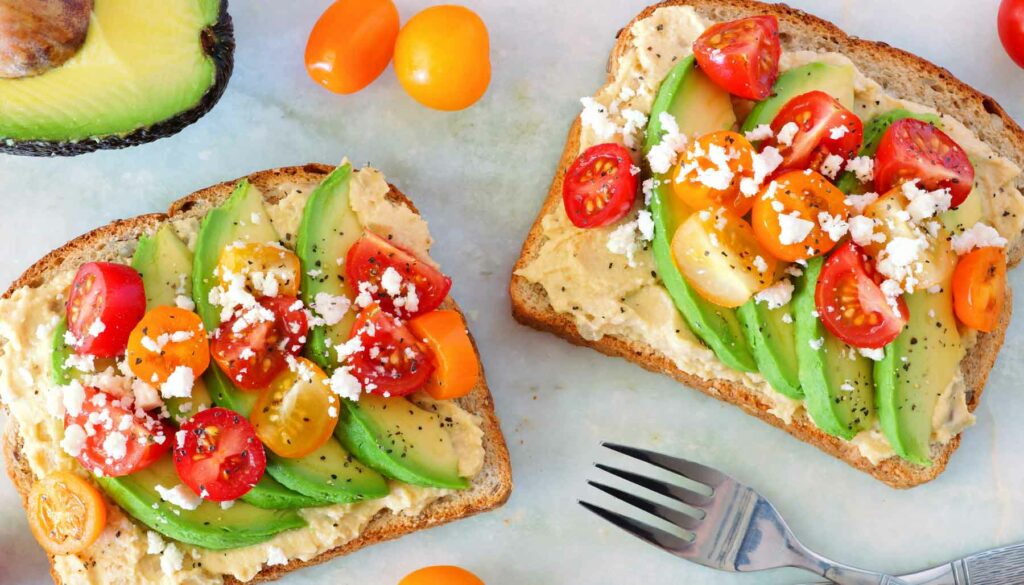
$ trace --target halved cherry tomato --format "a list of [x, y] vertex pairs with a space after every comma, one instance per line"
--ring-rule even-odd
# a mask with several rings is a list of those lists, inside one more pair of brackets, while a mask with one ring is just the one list
[[132, 331], [128, 342], [126, 359], [130, 369], [142, 381], [159, 388], [179, 366], [191, 369], [193, 376], [197, 378], [207, 369], [210, 360], [208, 339], [201, 318], [195, 313], [178, 307], [158, 306], [148, 312]]
[[844, 221], [848, 219], [849, 211], [841, 191], [821, 175], [815, 172], [790, 171], [778, 177], [774, 183], [767, 186], [755, 201], [752, 212], [751, 223], [758, 240], [774, 258], [790, 261], [800, 260], [824, 254], [838, 243], [822, 228], [819, 215], [824, 212], [832, 218]]
[[898, 311], [891, 306], [877, 283], [878, 278], [868, 258], [859, 247], [851, 242], [846, 242], [830, 255], [822, 267], [815, 290], [815, 302], [818, 315], [826, 329], [842, 341], [854, 347], [875, 349], [883, 347], [895, 339], [902, 330], [908, 320], [908, 310], [902, 298], [897, 301]]
[[280, 246], [260, 243], [234, 243], [225, 247], [218, 260], [217, 272], [221, 285], [226, 289], [230, 288], [232, 278], [242, 278], [250, 290], [257, 291], [260, 296], [274, 297], [279, 296], [289, 296], [293, 297], [298, 295], [301, 277], [301, 267], [299, 258], [295, 253]]
[[338, 421], [340, 401], [328, 387], [328, 377], [315, 363], [303, 358], [297, 358], [292, 365], [274, 380], [268, 389], [261, 393], [250, 414], [250, 420], [257, 435], [268, 449], [283, 457], [296, 458], [305, 456], [322, 446], [330, 437]]
[[465, 324], [461, 316], [457, 311], [447, 310], [438, 310], [417, 317], [408, 322], [409, 329], [429, 347], [436, 367], [432, 375], [424, 388], [432, 397], [439, 400], [456, 398], [467, 395], [476, 385], [480, 374], [479, 361]]
[[415, 571], [407, 575], [400, 581], [398, 585], [484, 585], [483, 581], [467, 570], [454, 566], [430, 566]]
[[131, 331], [145, 313], [146, 303], [143, 281], [137, 271], [126, 265], [103, 262], [95, 262], [81, 265], [71, 285], [66, 307], [68, 329], [78, 342], [73, 345], [77, 353], [105, 357], [113, 357], [123, 354]]
[[672, 239], [671, 248], [676, 263], [690, 284], [705, 298], [715, 304], [726, 307], [737, 307], [743, 304], [756, 293], [772, 284], [775, 279], [776, 260], [762, 248], [749, 224], [733, 212], [722, 207], [715, 210], [705, 210], [692, 214], [678, 228]]
[[371, 83], [384, 71], [391, 59], [399, 29], [399, 14], [392, 0], [338, 0], [328, 7], [316, 22], [310, 34], [305, 51], [305, 64], [307, 72], [314, 81], [334, 92], [344, 94], [357, 92]]
[[199, 412], [180, 427], [182, 442], [175, 444], [173, 457], [176, 469], [182, 482], [198, 495], [212, 501], [224, 501], [236, 499], [249, 492], [262, 477], [266, 466], [266, 457], [264, 448], [248, 420], [236, 412], [220, 407], [215, 407]]
[[876, 156], [874, 177], [877, 192], [883, 193], [905, 181], [919, 179], [922, 189], [933, 190], [948, 188], [952, 194], [951, 207], [958, 207], [972, 190], [975, 173], [973, 166], [964, 150], [951, 138], [941, 130], [925, 121], [905, 117], [892, 123], [881, 139]]
[[258, 300], [261, 309], [248, 310], [221, 324], [210, 340], [210, 351], [214, 360], [239, 388], [250, 390], [259, 390], [267, 387], [274, 378], [287, 367], [286, 355], [299, 355], [303, 347], [308, 329], [308, 319], [295, 297], [269, 297]]
[[956, 316], [964, 325], [985, 332], [990, 332], [997, 326], [1001, 315], [1006, 293], [1006, 256], [1003, 248], [985, 247], [976, 249], [961, 257], [953, 275], [952, 290]]
[[594, 228], [610, 225], [625, 216], [631, 208], [636, 198], [637, 180], [631, 171], [632, 160], [626, 148], [616, 143], [606, 143], [590, 147], [578, 156], [566, 172], [563, 181], [563, 201], [566, 213], [573, 224], [581, 228]]
[[780, 46], [777, 19], [773, 16], [756, 16], [728, 22], [718, 23], [708, 28], [694, 43], [693, 50], [696, 60], [700, 67], [714, 82], [734, 95], [754, 100], [762, 100], [768, 97], [779, 73]]
[[1007, 53], [1018, 66], [1024, 68], [1024, 0], [1002, 0], [998, 14], [998, 34]]
[[70, 472], [60, 471], [41, 479], [33, 485], [29, 494], [27, 511], [30, 528], [36, 539], [46, 552], [55, 555], [80, 553], [90, 546], [101, 534], [106, 524], [107, 508], [98, 490], [84, 479]]
[[428, 353], [409, 329], [397, 319], [383, 310], [375, 302], [362, 310], [353, 325], [351, 337], [360, 337], [361, 349], [347, 358], [347, 362], [352, 368], [352, 375], [360, 381], [365, 391], [386, 396], [402, 396], [420, 389], [426, 384], [434, 369]]
[[717, 207], [727, 207], [742, 217], [748, 212], [753, 204], [753, 197], [747, 197], [740, 192], [740, 183], [743, 178], [753, 177], [753, 147], [745, 137], [735, 132], [719, 131], [702, 136], [681, 155], [681, 160], [673, 170], [670, 178], [673, 192], [688, 208], [694, 211]]
[[77, 413], [65, 412], [65, 440], [77, 436], [81, 441], [74, 440], [81, 448], [76, 457], [83, 467], [94, 473], [113, 477], [127, 475], [151, 465], [170, 449], [173, 433], [167, 423], [134, 409], [130, 403], [96, 388], [85, 387], [82, 405]]
[[[362, 283], [368, 283], [371, 296], [384, 310], [400, 316], [413, 316], [431, 311], [438, 307], [446, 297], [453, 282], [429, 263], [402, 249], [374, 233], [368, 231], [349, 248], [345, 263], [346, 280], [353, 289], [358, 289]], [[397, 272], [398, 278], [395, 282], [394, 275], [383, 277], [389, 268]], [[415, 294], [410, 294], [410, 286], [414, 289]]]
[[[848, 110], [833, 97], [821, 91], [812, 91], [794, 97], [784, 105], [772, 122], [771, 127], [776, 136], [772, 141], [784, 158], [779, 168], [790, 170], [811, 168], [817, 170], [828, 155], [837, 155], [847, 160], [856, 156], [863, 140], [863, 124], [859, 117]], [[797, 124], [798, 130], [789, 145], [779, 142], [777, 135], [789, 123]]]

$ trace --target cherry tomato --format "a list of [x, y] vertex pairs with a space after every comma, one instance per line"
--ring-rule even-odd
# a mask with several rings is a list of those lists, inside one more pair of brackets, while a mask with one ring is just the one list
[[830, 255], [823, 265], [815, 290], [815, 304], [820, 319], [827, 330], [844, 342], [854, 347], [874, 349], [884, 347], [898, 336], [907, 322], [908, 314], [907, 308], [901, 297], [898, 302], [898, 312], [891, 306], [877, 283], [878, 278], [867, 256], [853, 242], [846, 242]]
[[[349, 248], [345, 263], [346, 280], [355, 290], [363, 283], [368, 283], [373, 298], [385, 311], [402, 316], [413, 316], [431, 311], [438, 307], [446, 297], [452, 285], [451, 279], [429, 264], [372, 232], [367, 232]], [[389, 268], [396, 272], [399, 279], [396, 284], [392, 276], [383, 278]], [[416, 292], [411, 295], [410, 286]]]
[[142, 381], [159, 388], [178, 367], [190, 368], [196, 379], [207, 369], [210, 360], [209, 346], [201, 318], [195, 313], [177, 307], [158, 306], [148, 312], [132, 331], [128, 343], [126, 360], [130, 369]]
[[631, 171], [632, 160], [626, 148], [614, 142], [592, 146], [579, 155], [566, 172], [563, 181], [563, 200], [566, 213], [573, 224], [581, 229], [607, 226], [624, 217], [630, 210], [636, 198], [637, 180]]
[[387, 396], [402, 396], [420, 389], [426, 384], [434, 369], [428, 353], [408, 328], [397, 319], [382, 310], [377, 304], [373, 303], [362, 310], [353, 325], [351, 337], [360, 337], [361, 349], [348, 357], [348, 363], [352, 368], [352, 375], [359, 380], [366, 391]]
[[484, 585], [483, 581], [467, 570], [454, 566], [433, 566], [420, 569], [409, 574], [400, 581], [398, 585]]
[[301, 267], [299, 258], [296, 254], [280, 246], [260, 243], [238, 243], [225, 246], [218, 260], [217, 273], [221, 284], [225, 289], [229, 289], [233, 278], [243, 278], [250, 290], [261, 291], [266, 296], [297, 296], [301, 279]]
[[318, 19], [311, 32], [305, 50], [305, 63], [307, 72], [312, 79], [333, 92], [344, 94], [357, 92], [371, 83], [384, 71], [392, 56], [399, 29], [399, 13], [391, 0], [337, 0]]
[[[702, 136], [682, 154], [680, 161], [671, 173], [671, 186], [675, 195], [692, 211], [723, 206], [729, 208], [740, 216], [744, 216], [753, 204], [753, 197], [747, 197], [739, 191], [742, 178], [753, 178], [753, 147], [743, 135], [729, 131], [719, 131]], [[722, 181], [722, 188], [708, 186], [708, 182], [714, 183], [716, 178]], [[722, 166], [733, 174], [729, 177], [723, 174]], [[724, 159], [726, 165], [720, 165]], [[709, 173], [713, 178], [706, 178]]]
[[824, 212], [834, 219], [847, 221], [849, 214], [842, 192], [817, 172], [790, 171], [778, 177], [773, 185], [769, 184], [755, 201], [752, 212], [751, 221], [758, 240], [771, 255], [781, 260], [794, 261], [821, 255], [832, 249], [837, 243], [822, 227], [819, 215]]
[[287, 367], [286, 355], [297, 355], [301, 352], [308, 330], [308, 320], [295, 297], [269, 297], [258, 300], [261, 310], [245, 311], [219, 326], [210, 341], [210, 351], [214, 360], [239, 388], [250, 390], [259, 390], [267, 387], [274, 378]]
[[714, 82], [734, 95], [754, 100], [762, 100], [768, 97], [779, 73], [780, 46], [777, 19], [773, 16], [756, 16], [712, 25], [694, 42], [693, 49], [696, 60], [700, 67]]
[[143, 282], [138, 272], [126, 265], [103, 262], [94, 262], [81, 265], [72, 283], [66, 306], [68, 329], [78, 342], [74, 346], [77, 353], [93, 355], [99, 357], [113, 357], [123, 354], [131, 331], [145, 313], [146, 302]]
[[96, 541], [106, 525], [107, 508], [98, 490], [86, 480], [70, 472], [60, 471], [39, 480], [33, 485], [29, 494], [27, 507], [29, 526], [36, 539], [46, 552], [53, 555], [80, 553]]
[[964, 150], [943, 131], [924, 121], [911, 118], [905, 118], [892, 123], [881, 139], [876, 156], [875, 171], [875, 185], [877, 192], [883, 193], [905, 181], [919, 179], [921, 188], [932, 190], [948, 188], [952, 196], [951, 207], [955, 208], [964, 201], [972, 189], [975, 171]]
[[990, 332], [998, 325], [1006, 295], [1006, 256], [1003, 248], [985, 247], [976, 249], [961, 257], [953, 275], [952, 289], [956, 316], [966, 326], [985, 332]]
[[749, 224], [733, 212], [722, 207], [714, 211], [706, 210], [692, 214], [677, 228], [671, 243], [671, 250], [676, 263], [690, 284], [705, 298], [715, 304], [726, 307], [737, 307], [743, 304], [759, 291], [771, 285], [775, 278], [776, 260], [762, 248]]
[[173, 433], [167, 424], [133, 408], [131, 404], [104, 391], [85, 386], [83, 403], [78, 413], [66, 412], [64, 417], [65, 431], [65, 448], [76, 442], [81, 447], [76, 457], [83, 467], [95, 473], [113, 477], [127, 475], [151, 465], [170, 449]]
[[[811, 168], [817, 170], [828, 155], [836, 155], [842, 157], [844, 161], [856, 156], [863, 140], [863, 122], [831, 96], [821, 91], [812, 91], [797, 96], [786, 103], [773, 120], [771, 127], [776, 136], [772, 141], [784, 158], [779, 168], [789, 170]], [[778, 139], [778, 133], [789, 123], [795, 124], [798, 129], [790, 144], [781, 143]]]
[[276, 378], [267, 390], [262, 392], [251, 412], [250, 419], [257, 435], [268, 449], [283, 457], [296, 458], [305, 456], [322, 446], [330, 437], [337, 423], [341, 403], [328, 386], [328, 377], [316, 364], [303, 358], [297, 358], [291, 367]]
[[417, 14], [402, 27], [394, 47], [395, 71], [400, 83], [409, 95], [425, 106], [440, 110], [461, 110], [475, 103], [485, 93], [491, 77], [488, 30], [480, 17], [468, 8], [454, 5], [440, 5], [427, 8]]
[[1018, 66], [1024, 68], [1024, 0], [1002, 0], [998, 14], [998, 32], [1002, 43], [1008, 54]]
[[180, 479], [195, 493], [210, 501], [222, 501], [233, 500], [249, 492], [262, 477], [266, 466], [266, 457], [264, 448], [246, 417], [220, 406], [200, 411], [180, 427], [183, 441], [174, 445], [174, 463]]
[[457, 398], [469, 394], [476, 385], [480, 374], [479, 360], [465, 324], [461, 316], [457, 311], [447, 310], [439, 310], [424, 314], [409, 321], [408, 325], [412, 332], [428, 346], [431, 352], [435, 369], [424, 389], [434, 398], [439, 400]]

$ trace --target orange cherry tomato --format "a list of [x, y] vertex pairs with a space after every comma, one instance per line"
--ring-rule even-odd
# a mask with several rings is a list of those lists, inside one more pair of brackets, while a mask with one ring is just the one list
[[357, 92], [371, 83], [383, 72], [391, 59], [399, 29], [399, 14], [392, 0], [338, 0], [323, 13], [314, 26], [310, 34], [305, 51], [305, 61], [307, 72], [314, 81], [334, 92], [344, 94]]
[[1006, 288], [1006, 255], [1002, 248], [986, 247], [974, 250], [961, 257], [954, 272], [952, 286], [955, 314], [961, 322], [969, 327], [985, 332], [991, 331], [997, 326], [1005, 300]]
[[[680, 162], [671, 173], [671, 185], [674, 193], [691, 211], [723, 206], [727, 207], [742, 217], [748, 212], [753, 204], [754, 198], [743, 195], [740, 191], [741, 179], [753, 177], [753, 147], [745, 137], [735, 132], [721, 131], [704, 135], [683, 153]], [[723, 188], [711, 187], [707, 183], [721, 180]], [[724, 159], [728, 172], [719, 164]], [[712, 177], [701, 180], [701, 176]]]
[[450, 111], [463, 109], [475, 103], [486, 91], [491, 75], [488, 32], [485, 24], [477, 14], [465, 7], [453, 5], [441, 5], [428, 8], [417, 14], [405, 24], [399, 33], [395, 46], [395, 70], [400, 83], [409, 95], [422, 104], [431, 108]]
[[229, 245], [224, 248], [218, 260], [217, 274], [222, 286], [229, 289], [231, 278], [243, 277], [250, 290], [259, 292], [256, 296], [276, 297], [281, 296], [294, 297], [298, 295], [301, 278], [301, 265], [298, 256], [291, 251], [276, 245], [256, 243], [239, 243]]
[[296, 458], [305, 456], [322, 446], [330, 437], [338, 421], [340, 401], [329, 388], [327, 375], [314, 363], [304, 358], [297, 358], [290, 369], [286, 370], [271, 383], [270, 387], [261, 393], [250, 415], [250, 419], [257, 435], [270, 450], [283, 457]]
[[778, 177], [773, 183], [764, 188], [755, 201], [752, 210], [751, 223], [758, 240], [771, 255], [781, 260], [795, 261], [821, 255], [832, 249], [837, 243], [822, 227], [819, 215], [824, 212], [836, 220], [846, 221], [850, 214], [841, 191], [820, 174], [812, 171], [790, 171]]
[[38, 481], [32, 486], [28, 500], [28, 518], [31, 531], [44, 550], [51, 554], [73, 554], [81, 552], [90, 546], [101, 534], [106, 524], [107, 508], [98, 490], [86, 480], [70, 472], [58, 472]]
[[437, 310], [419, 316], [409, 321], [408, 325], [412, 332], [426, 344], [431, 351], [436, 368], [424, 388], [432, 397], [439, 400], [456, 398], [467, 395], [476, 385], [479, 378], [480, 370], [476, 352], [461, 316], [457, 311], [447, 310]]
[[129, 337], [127, 349], [127, 362], [131, 371], [142, 381], [159, 388], [178, 367], [190, 368], [194, 377], [198, 378], [208, 367], [210, 360], [209, 344], [201, 318], [195, 313], [181, 308], [169, 306], [159, 306], [150, 310], [134, 328]]
[[400, 581], [398, 585], [484, 585], [483, 581], [467, 570], [454, 566], [433, 566], [420, 569], [409, 574]]

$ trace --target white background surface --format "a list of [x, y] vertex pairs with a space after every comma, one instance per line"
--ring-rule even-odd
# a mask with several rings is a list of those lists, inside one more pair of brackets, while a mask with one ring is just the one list
[[[468, 2], [488, 23], [492, 41], [493, 81], [485, 99], [465, 112], [441, 113], [421, 108], [402, 92], [390, 69], [363, 93], [343, 98], [318, 89], [306, 76], [301, 59], [307, 32], [328, 1], [233, 1], [237, 46], [235, 73], [220, 104], [201, 121], [175, 137], [132, 149], [50, 160], [0, 156], [1, 282], [12, 281], [34, 260], [73, 237], [113, 219], [164, 209], [170, 201], [201, 187], [263, 168], [314, 161], [336, 162], [345, 154], [358, 164], [370, 161], [413, 198], [430, 222], [437, 242], [433, 254], [455, 281], [453, 293], [470, 317], [512, 454], [516, 487], [509, 504], [495, 512], [404, 538], [293, 575], [283, 582], [390, 585], [418, 566], [453, 563], [473, 569], [490, 585], [609, 584], [797, 583], [804, 574], [791, 570], [753, 575], [727, 575], [684, 563], [612, 528], [575, 505], [581, 496], [606, 506], [611, 500], [585, 485], [586, 478], [607, 480], [591, 463], [626, 464], [625, 458], [601, 449], [598, 441], [611, 440], [654, 448], [713, 463], [763, 491], [779, 507], [803, 542], [829, 556], [884, 571], [912, 570], [982, 548], [1024, 540], [1024, 407], [1023, 320], [1014, 321], [972, 428], [943, 476], [929, 485], [898, 493], [733, 408], [620, 360], [607, 358], [515, 324], [510, 316], [506, 289], [510, 269], [547, 188], [580, 96], [591, 94], [601, 83], [615, 32], [646, 4], [645, 0]], [[1003, 54], [995, 32], [996, 0], [794, 0], [794, 4], [833, 21], [852, 34], [884, 41], [924, 56], [997, 99], [1017, 120], [1024, 120], [1024, 74]], [[48, 582], [47, 562], [29, 533], [17, 496], [10, 483], [0, 480], [0, 583], [24, 585]], [[404, 22], [427, 2], [396, 0]], [[1024, 271], [1010, 276], [1018, 291], [1024, 291]]]

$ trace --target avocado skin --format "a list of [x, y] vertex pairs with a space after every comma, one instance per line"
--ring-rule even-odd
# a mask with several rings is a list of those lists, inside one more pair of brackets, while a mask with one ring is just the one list
[[761, 374], [775, 390], [793, 399], [803, 399], [804, 393], [800, 384], [798, 359], [795, 347], [795, 319], [791, 319], [788, 324], [780, 317], [787, 312], [792, 317], [794, 311], [792, 303], [776, 309], [769, 309], [766, 303], [759, 303], [752, 299], [737, 309], [737, 315], [742, 325]]
[[33, 140], [0, 140], [0, 154], [42, 157], [74, 156], [100, 150], [122, 149], [147, 143], [176, 134], [197, 121], [215, 106], [223, 94], [233, 71], [235, 44], [233, 22], [228, 12], [228, 0], [221, 0], [218, 20], [203, 31], [202, 37], [204, 48], [215, 64], [215, 80], [204, 96], [195, 106], [161, 122], [133, 130], [125, 134], [110, 134], [77, 141]]

